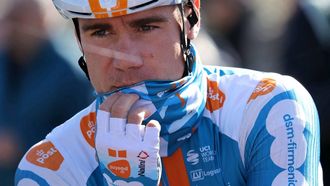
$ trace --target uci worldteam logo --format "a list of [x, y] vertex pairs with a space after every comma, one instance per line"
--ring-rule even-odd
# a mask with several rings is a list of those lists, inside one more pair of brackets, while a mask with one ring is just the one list
[[187, 162], [191, 163], [191, 165], [195, 165], [199, 163], [199, 154], [197, 153], [193, 150], [189, 150], [187, 153]]

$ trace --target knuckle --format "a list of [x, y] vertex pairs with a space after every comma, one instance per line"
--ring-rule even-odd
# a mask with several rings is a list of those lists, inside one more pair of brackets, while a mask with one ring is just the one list
[[118, 96], [119, 95], [115, 94], [113, 95], [112, 95], [106, 98], [102, 104], [100, 105], [100, 109], [106, 111], [110, 111], [111, 108], [114, 103], [114, 101]]
[[129, 114], [128, 117], [128, 122], [134, 124], [140, 124], [141, 123], [143, 119], [138, 115], [133, 115]]
[[138, 95], [134, 94], [122, 94], [124, 95], [120, 95], [120, 96], [112, 106], [110, 111], [112, 115], [112, 116], [117, 117], [125, 117], [125, 119], [127, 115], [129, 110], [130, 110], [133, 105], [138, 99], [139, 98]]
[[126, 106], [127, 105], [121, 104], [115, 104], [117, 105], [113, 106], [110, 112], [113, 117], [118, 117], [123, 118], [121, 117], [126, 117], [128, 109]]
[[138, 124], [142, 123], [142, 122], [145, 117], [145, 112], [143, 108], [137, 108], [130, 110], [128, 114], [128, 122], [132, 123], [136, 123]]
[[101, 109], [99, 110], [109, 111], [110, 110], [110, 106], [111, 105], [107, 104], [107, 102], [102, 103], [99, 107]]

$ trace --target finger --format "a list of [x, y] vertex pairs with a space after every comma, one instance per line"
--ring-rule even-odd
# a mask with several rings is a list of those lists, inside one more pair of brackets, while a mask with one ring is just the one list
[[106, 111], [102, 110], [98, 110], [97, 115], [97, 125], [96, 123], [97, 128], [97, 132], [101, 134], [103, 134], [105, 132], [109, 132], [109, 123], [110, 113]]
[[135, 94], [121, 94], [117, 99], [115, 102], [112, 106], [110, 112], [112, 117], [117, 118], [127, 118], [128, 112], [132, 106], [139, 98], [139, 96]]
[[140, 125], [144, 119], [148, 118], [151, 114], [151, 111], [146, 107], [132, 107], [131, 110], [129, 110], [127, 118], [128, 119], [128, 123], [136, 124]]
[[144, 141], [150, 144], [150, 145], [154, 147], [159, 145], [159, 139], [161, 127], [158, 121], [154, 120], [151, 120], [147, 125], [145, 129]]
[[125, 133], [125, 131], [126, 119], [120, 118], [115, 118], [111, 117], [109, 121], [109, 125], [110, 131], [109, 129], [110, 134], [117, 135], [124, 135]]
[[127, 125], [126, 123], [126, 136], [128, 136], [132, 138], [137, 141], [142, 141], [142, 138], [144, 134], [145, 127], [144, 125], [140, 125], [128, 123]]
[[115, 93], [112, 95], [106, 98], [104, 102], [101, 104], [99, 108], [101, 109], [99, 110], [103, 110], [109, 112], [110, 112], [110, 111], [112, 107], [112, 106], [116, 101], [122, 94], [121, 92], [116, 92], [118, 93]]

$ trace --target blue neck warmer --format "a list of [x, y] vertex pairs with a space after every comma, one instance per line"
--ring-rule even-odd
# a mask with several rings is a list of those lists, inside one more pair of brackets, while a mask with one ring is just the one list
[[[141, 100], [137, 101], [139, 105], [147, 106], [153, 110], [153, 114], [146, 119], [143, 123], [144, 124], [151, 120], [157, 120], [161, 125], [161, 134], [160, 154], [162, 158], [170, 155], [175, 152], [176, 149], [191, 136], [193, 131], [198, 127], [199, 120], [205, 107], [206, 101], [207, 84], [205, 76], [203, 72], [202, 66], [197, 56], [193, 66], [191, 74], [177, 81], [144, 81], [128, 87], [124, 87], [112, 92], [97, 95], [97, 108], [107, 97], [116, 92], [120, 91], [124, 93], [131, 93], [139, 95]], [[195, 57], [196, 53], [192, 46], [192, 52]]]

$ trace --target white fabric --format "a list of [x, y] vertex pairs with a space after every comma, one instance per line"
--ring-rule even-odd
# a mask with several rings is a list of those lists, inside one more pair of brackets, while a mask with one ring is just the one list
[[[160, 176], [161, 171], [159, 151], [159, 146], [160, 138], [159, 140], [160, 126], [154, 127], [146, 127], [141, 125], [126, 123], [126, 119], [118, 118], [112, 118], [109, 112], [98, 110], [97, 117], [97, 129], [95, 141], [96, 149], [99, 161], [100, 161], [102, 171], [107, 172], [107, 171], [103, 169], [108, 169], [115, 177], [111, 177], [111, 173], [109, 176], [113, 179], [124, 178], [123, 180], [130, 177], [135, 178], [143, 177], [144, 176], [150, 178], [156, 182]], [[109, 149], [116, 153], [115, 156], [109, 154]], [[125, 152], [125, 156], [120, 155], [119, 151]], [[142, 179], [140, 183], [143, 183]]]

